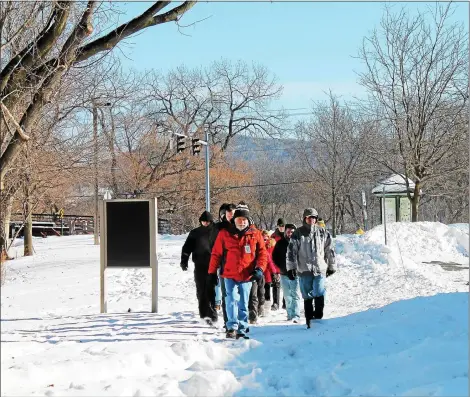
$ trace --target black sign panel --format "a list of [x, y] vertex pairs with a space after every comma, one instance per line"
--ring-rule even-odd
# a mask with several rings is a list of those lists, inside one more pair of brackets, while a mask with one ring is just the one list
[[107, 262], [108, 267], [116, 266], [129, 267], [150, 267], [150, 209], [148, 201], [124, 201], [122, 202], [106, 202]]

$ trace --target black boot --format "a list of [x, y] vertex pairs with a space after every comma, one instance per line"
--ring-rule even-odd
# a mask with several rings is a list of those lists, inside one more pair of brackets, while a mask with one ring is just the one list
[[325, 303], [324, 299], [326, 298], [323, 296], [319, 296], [321, 297], [315, 297], [314, 300], [315, 309], [314, 307], [313, 317], [316, 319], [322, 319], [323, 315], [324, 307]]
[[235, 330], [227, 330], [226, 333], [226, 338], [231, 339], [236, 339], [237, 337], [237, 331]]
[[308, 300], [304, 300], [304, 309], [306, 321], [307, 328], [310, 328], [310, 321], [314, 318], [313, 299], [306, 299]]

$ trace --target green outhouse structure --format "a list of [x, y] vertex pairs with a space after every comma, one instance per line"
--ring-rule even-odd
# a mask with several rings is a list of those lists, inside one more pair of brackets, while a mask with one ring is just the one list
[[[384, 224], [384, 209], [386, 223], [395, 222], [411, 222], [411, 203], [407, 194], [406, 177], [401, 174], [393, 174], [381, 181], [370, 192], [380, 199], [381, 223]], [[415, 187], [415, 183], [408, 178], [409, 185], [408, 189], [412, 198]]]

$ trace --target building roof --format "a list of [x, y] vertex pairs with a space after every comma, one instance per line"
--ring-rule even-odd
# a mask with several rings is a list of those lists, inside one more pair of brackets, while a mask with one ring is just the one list
[[[385, 194], [406, 194], [407, 192], [406, 181], [405, 183], [406, 177], [402, 174], [392, 174], [387, 178], [379, 182], [380, 183], [371, 190], [372, 194], [379, 195], [384, 193], [384, 186], [385, 188]], [[415, 186], [414, 182], [408, 178], [409, 186], [409, 192], [413, 193]]]

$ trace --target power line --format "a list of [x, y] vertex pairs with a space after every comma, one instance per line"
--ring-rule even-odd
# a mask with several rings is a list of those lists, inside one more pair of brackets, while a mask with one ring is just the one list
[[[236, 185], [228, 186], [212, 187], [212, 190], [220, 190], [218, 191], [227, 190], [231, 190], [243, 188], [267, 187], [270, 186], [282, 186], [295, 184], [312, 183], [316, 182], [312, 180], [305, 180], [303, 181], [294, 181], [284, 182], [270, 183], [258, 184]], [[205, 188], [196, 188], [194, 189], [181, 189], [169, 191], [152, 192], [154, 191], [143, 192], [139, 195], [151, 194], [152, 195], [161, 196], [167, 194], [181, 193], [186, 192], [205, 191]], [[83, 198], [94, 197], [94, 195], [71, 195], [67, 197]], [[121, 193], [117, 196], [131, 195], [133, 193]]]
[[279, 151], [286, 151], [291, 149], [295, 149], [292, 147], [287, 147], [283, 148], [276, 148], [256, 149], [245, 149], [247, 150], [242, 149], [238, 150], [225, 151], [222, 153], [237, 153], [260, 152]]
[[289, 117], [294, 116], [299, 116], [312, 115], [312, 113], [310, 112], [306, 112], [302, 113], [294, 113], [288, 114], [285, 116]]
[[256, 113], [275, 112], [294, 111], [303, 110], [307, 110], [310, 108], [303, 107], [301, 108], [296, 108], [278, 109], [274, 109], [256, 110], [245, 110], [244, 113], [251, 113], [255, 112]]
[[217, 187], [214, 189], [230, 189], [247, 188], [260, 187], [277, 186], [284, 185], [299, 184], [308, 183], [312, 183], [316, 182], [311, 180], [308, 180], [304, 181], [295, 181], [285, 182], [269, 183], [261, 184], [241, 185], [222, 187]]

